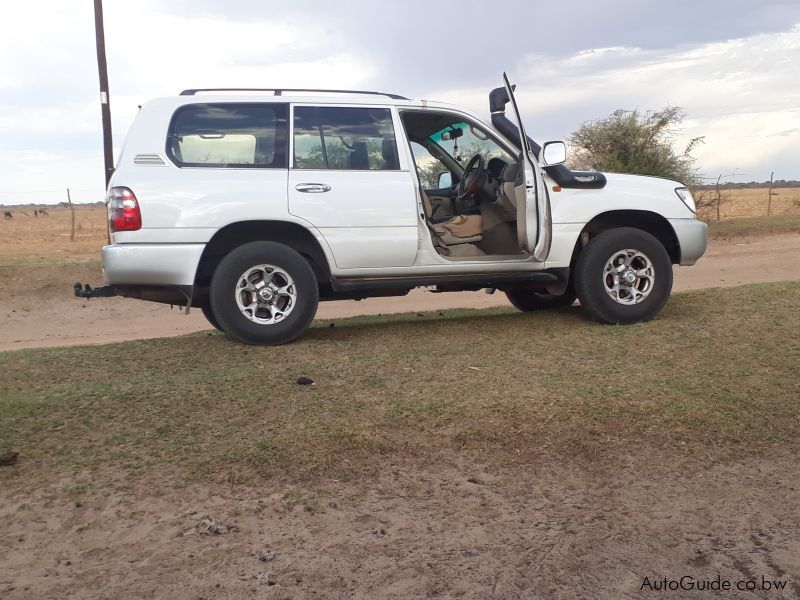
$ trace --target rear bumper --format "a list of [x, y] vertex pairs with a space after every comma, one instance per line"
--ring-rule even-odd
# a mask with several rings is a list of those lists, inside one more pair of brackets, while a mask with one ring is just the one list
[[708, 238], [707, 231], [707, 224], [696, 219], [670, 219], [669, 221], [673, 228], [677, 236], [680, 248], [680, 260], [679, 264], [684, 266], [693, 265], [706, 251]]
[[107, 285], [181, 286], [193, 286], [196, 272], [205, 244], [112, 244], [102, 248], [102, 257], [104, 277]]

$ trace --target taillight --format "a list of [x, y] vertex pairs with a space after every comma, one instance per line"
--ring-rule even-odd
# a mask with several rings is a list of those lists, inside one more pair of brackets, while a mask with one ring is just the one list
[[112, 232], [128, 231], [135, 231], [141, 229], [142, 223], [141, 214], [138, 202], [133, 192], [128, 187], [114, 187], [109, 190], [108, 197], [108, 209], [110, 228]]

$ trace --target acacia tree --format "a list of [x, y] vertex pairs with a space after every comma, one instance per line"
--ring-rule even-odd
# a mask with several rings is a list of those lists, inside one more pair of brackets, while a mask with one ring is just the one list
[[702, 137], [693, 138], [682, 151], [675, 149], [675, 135], [686, 113], [679, 107], [668, 106], [656, 111], [617, 110], [607, 117], [583, 123], [569, 138], [572, 149], [572, 158], [569, 164], [574, 168], [660, 176], [680, 181], [690, 186], [698, 185], [701, 181], [699, 170], [695, 164], [696, 159], [691, 154], [692, 150], [703, 141]]

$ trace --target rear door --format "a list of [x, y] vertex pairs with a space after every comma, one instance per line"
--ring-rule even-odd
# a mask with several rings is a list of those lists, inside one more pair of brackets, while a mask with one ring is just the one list
[[415, 260], [418, 242], [417, 203], [414, 181], [404, 153], [399, 153], [395, 132], [403, 130], [397, 125], [395, 111], [388, 107], [294, 104], [293, 109], [292, 158], [288, 184], [289, 209], [292, 214], [307, 221], [317, 228], [328, 243], [338, 268], [349, 269], [411, 266]]
[[544, 262], [549, 254], [552, 236], [552, 222], [548, 195], [541, 172], [525, 131], [512, 86], [504, 72], [503, 76], [506, 90], [514, 111], [514, 115], [517, 121], [520, 138], [522, 180], [516, 189], [518, 237], [521, 249], [532, 254], [537, 261]]

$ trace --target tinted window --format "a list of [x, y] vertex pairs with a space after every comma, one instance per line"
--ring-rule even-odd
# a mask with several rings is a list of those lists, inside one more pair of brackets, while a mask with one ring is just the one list
[[287, 168], [286, 150], [288, 109], [286, 104], [227, 104], [198, 104], [185, 106], [177, 110], [172, 120], [167, 143], [167, 154], [180, 166], [229, 167], [244, 168]]
[[294, 110], [294, 167], [302, 169], [379, 170], [398, 170], [399, 166], [396, 143], [390, 110], [381, 108], [321, 107], [296, 106]]

